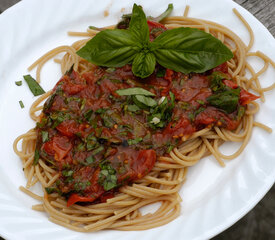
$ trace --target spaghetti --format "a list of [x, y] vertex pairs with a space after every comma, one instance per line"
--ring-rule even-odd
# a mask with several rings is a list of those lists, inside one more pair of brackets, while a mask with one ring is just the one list
[[[147, 175], [130, 185], [120, 187], [118, 193], [112, 198], [107, 199], [106, 202], [87, 205], [74, 204], [68, 207], [66, 200], [57, 193], [46, 193], [45, 188], [52, 186], [60, 176], [59, 172], [49, 166], [40, 158], [37, 164], [33, 164], [35, 156], [37, 133], [36, 129], [32, 129], [16, 138], [14, 142], [14, 151], [21, 158], [25, 175], [27, 180], [26, 188], [20, 187], [21, 191], [42, 202], [32, 207], [34, 210], [47, 212], [51, 221], [58, 224], [76, 231], [85, 232], [96, 231], [104, 229], [131, 230], [142, 230], [157, 227], [168, 223], [179, 216], [181, 199], [178, 192], [185, 181], [188, 167], [195, 165], [202, 158], [211, 154], [215, 157], [221, 166], [225, 165], [223, 160], [230, 160], [235, 158], [243, 151], [249, 140], [254, 126], [260, 127], [269, 132], [273, 131], [264, 125], [253, 120], [254, 115], [259, 111], [259, 105], [255, 102], [250, 103], [237, 128], [233, 131], [216, 126], [212, 128], [205, 128], [192, 134], [189, 138], [183, 136], [181, 145], [176, 147], [167, 155], [160, 156], [151, 170]], [[238, 85], [247, 90], [251, 89], [260, 95], [262, 101], [264, 101], [264, 93], [274, 88], [275, 83], [268, 87], [262, 89], [259, 78], [271, 64], [275, 68], [275, 63], [261, 52], [249, 52], [254, 42], [254, 36], [251, 28], [235, 8], [234, 12], [249, 30], [250, 40], [247, 47], [236, 34], [223, 26], [209, 21], [187, 17], [189, 7], [186, 7], [183, 17], [167, 17], [162, 22], [169, 29], [181, 27], [188, 27], [201, 29], [217, 38], [230, 48], [235, 57], [228, 62], [228, 71]], [[28, 70], [36, 69], [36, 80], [40, 82], [40, 71], [46, 62], [61, 52], [65, 52], [64, 58], [54, 60], [61, 65], [62, 75], [73, 65], [74, 70], [81, 74], [91, 71], [96, 67], [81, 58], [75, 53], [90, 40], [85, 39], [76, 42], [71, 46], [62, 46], [54, 49], [44, 55], [31, 65]], [[37, 99], [32, 105], [30, 111], [31, 118], [38, 123], [41, 119], [42, 104], [53, 92], [49, 91]], [[242, 142], [241, 147], [234, 153], [228, 156], [223, 154], [219, 151], [219, 146], [227, 141], [234, 142]], [[246, 59], [251, 56], [255, 56], [263, 60], [265, 64], [261, 70], [256, 73]], [[158, 209], [153, 213], [142, 214], [141, 208], [154, 203], [160, 203]], [[89, 29], [85, 33], [69, 32], [70, 36], [86, 36], [91, 38], [100, 31]], [[44, 196], [40, 196], [28, 190], [38, 182], [43, 186]], [[246, 71], [251, 72], [251, 78], [246, 77]], [[22, 149], [18, 150], [18, 145], [21, 140]]]

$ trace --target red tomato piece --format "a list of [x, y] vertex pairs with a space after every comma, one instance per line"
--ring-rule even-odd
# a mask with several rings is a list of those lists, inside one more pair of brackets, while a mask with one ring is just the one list
[[156, 22], [148, 20], [147, 19], [148, 28], [149, 26], [149, 31], [150, 31], [155, 28], [161, 28], [165, 30], [167, 30], [167, 29], [163, 24]]
[[68, 120], [64, 121], [55, 128], [61, 133], [66, 136], [71, 137], [78, 132], [79, 132], [79, 127], [77, 123], [73, 120]]
[[88, 197], [77, 195], [79, 194], [73, 193], [73, 195], [72, 193], [68, 199], [67, 203], [67, 207], [69, 207], [77, 202], [93, 202], [95, 199], [95, 197], [87, 196]]
[[56, 135], [58, 136], [54, 136], [52, 140], [45, 143], [44, 142], [43, 148], [49, 155], [53, 155], [54, 157], [57, 161], [61, 161], [69, 152], [73, 146], [70, 140], [67, 136], [60, 136]]
[[259, 98], [259, 96], [257, 96], [243, 89], [241, 89], [240, 95], [240, 99], [239, 101], [242, 106], [243, 106], [250, 103], [250, 102]]
[[212, 72], [219, 71], [224, 73], [228, 73], [228, 66], [227, 62], [225, 62], [212, 69]]

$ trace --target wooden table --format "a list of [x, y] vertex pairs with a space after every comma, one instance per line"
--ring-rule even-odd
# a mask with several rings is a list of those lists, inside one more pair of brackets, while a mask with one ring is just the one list
[[[236, 223], [231, 227], [217, 236], [212, 239], [215, 240], [226, 240], [230, 239], [235, 240], [270, 240], [275, 239], [275, 184], [265, 197], [258, 203], [256, 207], [252, 210], [244, 217]], [[275, 0], [234, 0], [245, 8], [251, 13], [266, 26], [273, 36], [275, 36]], [[19, 1], [20, 0], [0, 0], [0, 13], [6, 9]]]

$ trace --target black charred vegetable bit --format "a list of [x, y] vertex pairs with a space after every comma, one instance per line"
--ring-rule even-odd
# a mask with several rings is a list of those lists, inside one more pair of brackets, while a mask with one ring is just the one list
[[[233, 54], [230, 49], [225, 46], [222, 42], [206, 32], [193, 28], [184, 27], [167, 30], [160, 34], [156, 39], [151, 42], [149, 38], [149, 29], [146, 17], [141, 7], [134, 4], [131, 17], [129, 16], [125, 17], [123, 25], [127, 26], [129, 20], [129, 29], [122, 29], [104, 30], [100, 32], [94, 37], [83, 47], [77, 52], [79, 56], [96, 65], [107, 67], [121, 67], [127, 64], [132, 64], [132, 71], [134, 75], [143, 78], [150, 76], [154, 72], [156, 63], [166, 68], [187, 74], [191, 72], [201, 73], [211, 69], [219, 65], [232, 58]], [[172, 5], [169, 5], [167, 12], [156, 20], [159, 20], [172, 10]]]
[[46, 93], [45, 92], [39, 84], [35, 79], [30, 76], [32, 75], [26, 75], [24, 76], [23, 76], [29, 87], [29, 88], [33, 94], [34, 96], [38, 96], [44, 94], [42, 93]]
[[109, 162], [104, 164], [100, 164], [101, 172], [100, 170], [99, 180], [99, 184], [103, 186], [105, 191], [108, 191], [116, 187], [117, 185], [117, 180], [116, 171]]

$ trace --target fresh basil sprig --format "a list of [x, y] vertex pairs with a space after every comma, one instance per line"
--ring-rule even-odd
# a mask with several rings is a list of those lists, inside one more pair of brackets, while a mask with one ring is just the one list
[[120, 67], [129, 63], [132, 64], [132, 70], [134, 75], [143, 78], [147, 77], [153, 73], [155, 69], [156, 62], [162, 66], [180, 72], [186, 73], [194, 72], [199, 73], [204, 72], [217, 66], [233, 57], [233, 53], [220, 41], [211, 35], [200, 30], [192, 28], [184, 28], [184, 27], [168, 30], [159, 35], [152, 43], [149, 39], [149, 29], [146, 17], [141, 7], [134, 4], [130, 22], [129, 29], [124, 29], [104, 30], [99, 33], [93, 38], [82, 48], [76, 53], [88, 61], [100, 66], [111, 67]]

